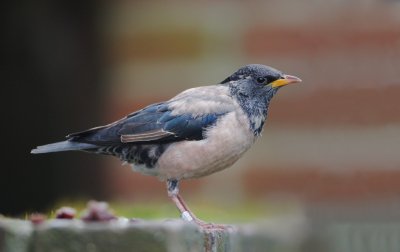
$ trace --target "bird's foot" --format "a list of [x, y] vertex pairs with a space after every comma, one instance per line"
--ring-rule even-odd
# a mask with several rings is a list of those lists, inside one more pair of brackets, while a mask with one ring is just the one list
[[235, 227], [230, 225], [222, 224], [218, 224], [206, 222], [201, 220], [197, 218], [196, 217], [193, 221], [199, 228], [201, 230], [205, 232], [225, 232], [234, 231], [235, 229]]
[[221, 224], [207, 223], [201, 223], [203, 224], [198, 224], [198, 225], [200, 229], [201, 230], [207, 233], [208, 232], [227, 232], [234, 231], [235, 229], [235, 227], [230, 225]]

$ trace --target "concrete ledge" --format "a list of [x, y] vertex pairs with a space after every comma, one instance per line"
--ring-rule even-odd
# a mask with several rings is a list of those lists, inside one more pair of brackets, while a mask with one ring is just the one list
[[304, 238], [304, 222], [297, 218], [286, 218], [263, 221], [256, 224], [237, 225], [231, 230], [205, 232], [200, 230], [196, 225], [178, 220], [162, 220], [156, 221], [130, 220], [123, 218], [105, 222], [85, 222], [78, 219], [68, 220], [58, 219], [48, 220], [38, 224], [34, 224], [30, 221], [26, 221], [6, 218], [0, 218], [0, 252], [44, 252], [48, 251], [57, 252], [87, 251], [91, 252], [128, 251], [146, 251], [150, 252], [157, 251], [175, 252], [186, 251], [299, 251]]

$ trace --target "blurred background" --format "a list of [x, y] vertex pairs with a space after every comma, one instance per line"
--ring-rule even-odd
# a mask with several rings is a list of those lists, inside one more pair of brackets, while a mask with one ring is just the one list
[[216, 219], [243, 205], [269, 205], [265, 209], [283, 209], [303, 212], [317, 222], [331, 220], [400, 220], [400, 2], [395, 0], [311, 1], [118, 1], [61, 1], [37, 1], [9, 2], [6, 8], [3, 35], [3, 128], [3, 164], [0, 171], [0, 213], [17, 217], [33, 211], [47, 211], [60, 202], [93, 199], [132, 204], [158, 202], [169, 205], [164, 184], [153, 178], [134, 173], [117, 159], [81, 153], [60, 153], [45, 155], [30, 155], [30, 150], [35, 146], [61, 140], [69, 133], [108, 123], [144, 106], [162, 100], [166, 100], [187, 88], [220, 82], [241, 66], [252, 63], [266, 64], [303, 79], [303, 83], [282, 89], [272, 103], [269, 118], [262, 137], [250, 151], [231, 168], [206, 178], [184, 182], [181, 189], [189, 204], [207, 205], [220, 207], [214, 213]]

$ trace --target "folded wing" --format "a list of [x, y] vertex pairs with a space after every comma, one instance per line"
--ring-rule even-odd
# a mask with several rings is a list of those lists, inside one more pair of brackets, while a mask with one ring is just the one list
[[[93, 144], [100, 146], [112, 145], [120, 143], [146, 143], [150, 144], [159, 143], [165, 143], [184, 140], [199, 140], [203, 139], [205, 130], [215, 124], [220, 117], [231, 111], [232, 106], [228, 106], [229, 100], [221, 102], [221, 94], [216, 92], [213, 100], [213, 93], [204, 96], [199, 100], [198, 91], [195, 100], [189, 95], [178, 97], [166, 102], [154, 104], [131, 114], [124, 118], [111, 124], [68, 135], [67, 137], [69, 141]], [[204, 107], [204, 113], [202, 113], [200, 105]], [[191, 110], [195, 110], [194, 114]]]

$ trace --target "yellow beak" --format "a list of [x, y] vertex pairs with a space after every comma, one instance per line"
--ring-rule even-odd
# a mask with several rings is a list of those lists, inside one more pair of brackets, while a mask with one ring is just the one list
[[298, 83], [302, 81], [301, 79], [295, 76], [287, 75], [283, 75], [283, 78], [281, 79], [276, 80], [271, 83], [271, 86], [274, 88], [284, 86], [288, 84], [294, 83]]

